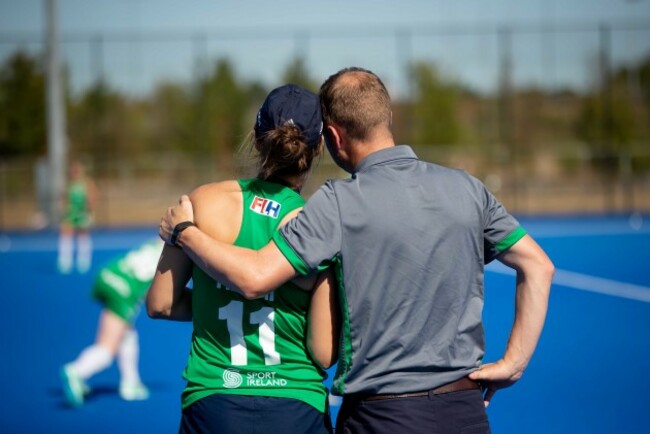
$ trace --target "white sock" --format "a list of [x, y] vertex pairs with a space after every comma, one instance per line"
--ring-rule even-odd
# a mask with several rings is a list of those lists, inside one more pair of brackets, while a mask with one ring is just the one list
[[138, 366], [139, 356], [139, 342], [137, 330], [131, 329], [126, 332], [118, 351], [117, 357], [118, 361], [118, 365], [122, 382], [129, 384], [136, 384], [141, 382]]
[[81, 273], [85, 272], [89, 270], [91, 265], [92, 257], [92, 240], [88, 234], [78, 236], [77, 268]]
[[62, 235], [59, 237], [58, 248], [58, 267], [61, 272], [69, 272], [72, 266], [73, 246], [73, 239], [71, 235]]
[[84, 349], [76, 360], [72, 364], [72, 365], [79, 376], [84, 380], [86, 380], [97, 373], [109, 367], [113, 361], [113, 357], [107, 349], [98, 344], [94, 344]]

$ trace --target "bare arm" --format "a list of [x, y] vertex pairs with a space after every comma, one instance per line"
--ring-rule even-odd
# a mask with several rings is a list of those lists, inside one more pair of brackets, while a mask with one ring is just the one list
[[516, 270], [516, 284], [515, 317], [514, 322], [503, 358], [494, 363], [484, 365], [477, 371], [470, 374], [470, 378], [481, 381], [487, 390], [484, 400], [487, 407], [496, 390], [510, 386], [520, 379], [530, 360], [536, 347], [544, 324], [552, 279], [554, 272], [554, 266], [543, 250], [530, 236], [526, 235], [509, 249], [500, 255], [498, 259], [506, 265]]
[[192, 306], [191, 302], [192, 292], [185, 286], [191, 277], [192, 269], [192, 263], [182, 250], [169, 245], [165, 245], [162, 252], [155, 275], [146, 297], [147, 312], [150, 317], [156, 319], [164, 319], [182, 321], [190, 321], [192, 317]]
[[[293, 267], [273, 242], [258, 251], [236, 246], [215, 240], [195, 226], [184, 229], [179, 239], [178, 243], [189, 258], [212, 278], [238, 290], [244, 296], [250, 299], [260, 297], [273, 290], [278, 286], [296, 275]], [[159, 229], [159, 234], [164, 241], [169, 243], [174, 228], [179, 222], [194, 220], [192, 205], [187, 195], [183, 195], [180, 200], [178, 205], [169, 209], [161, 221]]]
[[308, 318], [307, 346], [313, 358], [322, 368], [327, 369], [335, 363], [338, 356], [338, 345], [340, 325], [340, 318], [338, 304], [336, 296], [336, 281], [332, 271], [328, 270], [319, 275], [313, 290]]

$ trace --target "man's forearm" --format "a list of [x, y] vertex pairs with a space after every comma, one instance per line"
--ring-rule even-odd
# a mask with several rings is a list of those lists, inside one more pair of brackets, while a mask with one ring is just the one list
[[215, 240], [203, 232], [197, 227], [189, 227], [182, 232], [178, 243], [191, 260], [211, 277], [239, 292], [247, 298], [257, 298], [269, 292], [294, 275], [293, 269], [275, 246], [275, 252], [269, 251], [268, 246], [261, 251], [257, 251], [232, 245]]
[[527, 366], [535, 350], [544, 325], [548, 304], [552, 275], [552, 271], [541, 269], [529, 273], [517, 272], [516, 307], [515, 318], [504, 356], [504, 360], [511, 364], [518, 372], [523, 373]]

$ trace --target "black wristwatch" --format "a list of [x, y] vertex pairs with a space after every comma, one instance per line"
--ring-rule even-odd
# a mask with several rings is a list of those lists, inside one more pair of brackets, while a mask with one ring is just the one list
[[186, 229], [191, 226], [196, 226], [193, 222], [189, 221], [185, 221], [180, 223], [179, 223], [174, 227], [170, 240], [171, 244], [177, 247], [181, 247], [178, 245], [178, 241], [182, 232]]

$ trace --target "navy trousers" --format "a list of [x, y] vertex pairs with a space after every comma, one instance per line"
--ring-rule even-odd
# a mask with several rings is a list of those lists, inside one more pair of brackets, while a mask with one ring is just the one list
[[477, 390], [467, 390], [437, 395], [431, 393], [427, 396], [402, 398], [368, 401], [344, 398], [337, 418], [336, 429], [336, 434], [399, 434], [403, 433], [420, 434], [490, 434], [490, 429], [481, 391]]
[[329, 414], [323, 414], [311, 406], [299, 400], [282, 398], [218, 394], [214, 394], [200, 400], [183, 410], [179, 430], [180, 434], [268, 434], [299, 433], [312, 434], [332, 434], [332, 429]]

